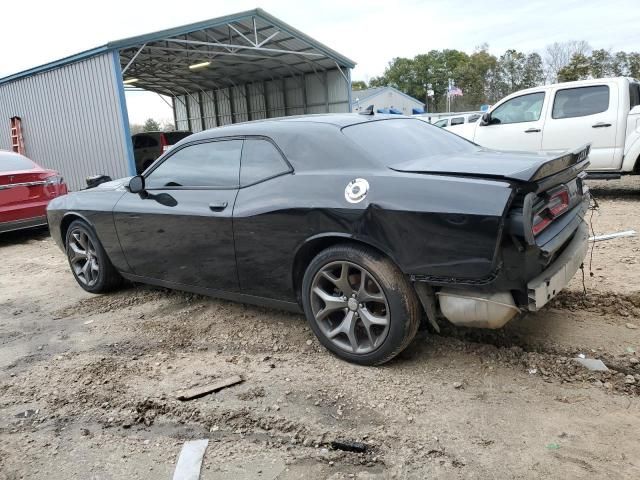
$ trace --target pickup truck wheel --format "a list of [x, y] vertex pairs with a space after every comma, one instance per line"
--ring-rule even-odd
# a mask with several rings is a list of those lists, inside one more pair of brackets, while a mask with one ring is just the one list
[[75, 220], [70, 225], [67, 231], [65, 244], [67, 256], [71, 270], [78, 284], [85, 290], [91, 293], [104, 293], [115, 289], [122, 285], [123, 279], [110, 261], [107, 255], [91, 227], [84, 220]]
[[308, 322], [321, 343], [334, 354], [347, 361], [363, 365], [380, 365], [390, 360], [406, 348], [416, 334], [420, 319], [419, 303], [408, 280], [390, 260], [373, 249], [348, 245], [338, 245], [324, 250], [313, 259], [304, 275], [302, 289], [303, 306]]

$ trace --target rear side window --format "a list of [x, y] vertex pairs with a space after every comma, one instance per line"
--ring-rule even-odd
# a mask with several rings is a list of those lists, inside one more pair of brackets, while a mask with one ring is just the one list
[[443, 120], [436, 121], [434, 125], [438, 127], [446, 127], [448, 123], [448, 119], [443, 119]]
[[6, 152], [0, 152], [0, 172], [5, 172], [27, 170], [35, 169], [35, 165], [32, 161], [25, 157], [17, 154]]
[[451, 123], [450, 124], [451, 126], [456, 125], [464, 124], [464, 117], [455, 117], [451, 119]]
[[631, 84], [630, 82], [630, 108], [634, 108], [636, 106], [640, 105], [640, 83], [636, 83], [632, 82]]
[[472, 115], [470, 115], [467, 120], [467, 123], [473, 123], [477, 121], [481, 116], [482, 115], [476, 114]]
[[244, 145], [242, 153], [240, 180], [241, 186], [247, 186], [276, 176], [290, 171], [290, 168], [276, 147], [270, 142], [266, 140], [256, 139], [246, 139]]
[[452, 154], [460, 152], [473, 152], [478, 148], [472, 143], [454, 134], [419, 120], [405, 119], [387, 119], [389, 120], [370, 121], [349, 126], [342, 129], [343, 133], [365, 151], [371, 157], [383, 165], [391, 165], [420, 158]]
[[608, 111], [609, 103], [609, 87], [605, 85], [593, 86], [559, 90], [555, 96], [552, 113], [552, 118], [556, 119], [571, 118], [586, 116]]
[[240, 159], [243, 140], [224, 140], [191, 145], [178, 150], [166, 159], [148, 175], [145, 182], [148, 188], [197, 187], [228, 188], [237, 188], [239, 184]]

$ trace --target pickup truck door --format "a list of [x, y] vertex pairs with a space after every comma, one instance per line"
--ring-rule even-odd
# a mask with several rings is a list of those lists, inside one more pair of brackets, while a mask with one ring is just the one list
[[544, 110], [548, 102], [545, 102], [545, 91], [526, 94], [511, 98], [496, 107], [490, 114], [491, 119], [489, 125], [478, 124], [474, 138], [475, 143], [488, 148], [503, 150], [538, 151], [542, 148], [542, 132], [544, 125]]
[[591, 142], [590, 163], [589, 170], [604, 170], [618, 168], [620, 154], [616, 155], [616, 141], [618, 125], [619, 94], [617, 85], [613, 82], [572, 88], [560, 88], [551, 93], [552, 99], [552, 107], [548, 109], [547, 119], [544, 127], [542, 147], [543, 151], [558, 152], [577, 147], [586, 143]]

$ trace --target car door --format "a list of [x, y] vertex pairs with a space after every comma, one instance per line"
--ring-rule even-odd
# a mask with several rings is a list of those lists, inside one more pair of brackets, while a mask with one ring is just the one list
[[559, 88], [554, 93], [553, 104], [545, 123], [542, 148], [546, 151], [553, 152], [559, 152], [575, 148], [586, 143], [591, 142], [590, 163], [590, 170], [603, 170], [614, 168], [614, 157], [616, 145], [616, 136], [618, 124], [618, 93], [616, 83], [601, 84], [570, 88]]
[[128, 263], [134, 274], [148, 278], [179, 284], [232, 291], [238, 289], [238, 282], [232, 224], [232, 213], [239, 186], [240, 157], [244, 140], [235, 138], [187, 144], [169, 155], [149, 172], [145, 173], [145, 191], [140, 194], [127, 193], [119, 200], [114, 209], [114, 219], [119, 239]]
[[293, 178], [291, 174], [293, 170], [282, 153], [271, 140], [263, 138], [247, 138], [243, 147], [241, 166], [241, 186], [234, 209], [234, 229], [239, 281], [242, 293], [260, 297], [266, 297], [295, 302], [291, 285], [291, 265], [282, 259], [293, 258], [293, 253], [297, 247], [301, 233], [300, 229], [304, 229], [304, 221], [297, 222], [293, 219], [296, 214], [292, 208], [292, 199], [305, 192], [295, 192], [292, 188]]
[[546, 105], [545, 98], [545, 92], [528, 93], [514, 97], [497, 106], [490, 114], [490, 120], [488, 124], [481, 123], [477, 126], [474, 139], [475, 143], [488, 148], [504, 150], [539, 151], [542, 147], [542, 132], [544, 125], [544, 118], [543, 111]]

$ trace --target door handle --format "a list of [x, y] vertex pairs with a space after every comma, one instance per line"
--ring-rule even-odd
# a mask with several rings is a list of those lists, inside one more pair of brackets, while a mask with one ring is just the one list
[[599, 122], [593, 125], [592, 124], [592, 128], [602, 128], [611, 127], [612, 125], [611, 123]]
[[524, 133], [536, 133], [541, 132], [541, 129], [537, 128], [530, 128], [526, 130], [525, 129]]
[[209, 204], [209, 208], [211, 211], [218, 212], [222, 211], [228, 206], [228, 202], [213, 202]]

